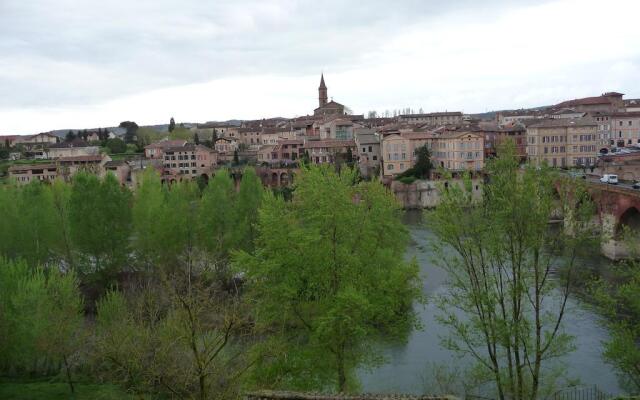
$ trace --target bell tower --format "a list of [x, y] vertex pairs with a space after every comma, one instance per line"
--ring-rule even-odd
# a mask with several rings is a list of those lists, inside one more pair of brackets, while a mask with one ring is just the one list
[[319, 93], [319, 107], [321, 107], [327, 104], [328, 102], [328, 95], [327, 88], [325, 84], [323, 74], [321, 74], [321, 78], [320, 85], [318, 89]]

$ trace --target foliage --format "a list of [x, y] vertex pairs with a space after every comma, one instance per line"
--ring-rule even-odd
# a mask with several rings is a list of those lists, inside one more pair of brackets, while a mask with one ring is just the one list
[[170, 120], [169, 124], [168, 129], [169, 132], [173, 132], [173, 129], [174, 131], [176, 125], [173, 117], [171, 117]]
[[233, 164], [238, 166], [239, 162], [238, 150], [236, 149], [233, 154]]
[[[21, 400], [67, 400], [70, 398], [67, 383], [51, 382], [48, 378], [47, 380], [9, 381], [0, 381], [0, 398], [4, 399]], [[117, 386], [109, 384], [99, 384], [84, 383], [77, 384], [73, 399], [78, 400], [131, 400], [140, 399], [145, 397], [131, 395], [125, 392]]]
[[607, 317], [607, 326], [611, 333], [611, 339], [605, 343], [604, 352], [604, 357], [617, 371], [623, 386], [631, 393], [638, 393], [640, 389], [640, 347], [639, 343], [640, 333], [640, 302], [637, 294], [640, 289], [640, 262], [638, 258], [640, 238], [627, 227], [622, 231], [622, 241], [630, 251], [631, 257], [620, 264], [611, 272], [612, 279], [606, 280], [602, 277], [592, 284], [591, 290], [599, 310]]
[[82, 345], [81, 334], [82, 328], [82, 302], [78, 288], [78, 283], [73, 273], [63, 274], [56, 269], [44, 270], [39, 268], [33, 269], [29, 268], [26, 263], [19, 261], [13, 262], [0, 258], [0, 338], [3, 344], [0, 348], [0, 370], [5, 374], [58, 372], [63, 366], [72, 393], [74, 389], [71, 375], [73, 359]]
[[[562, 330], [562, 321], [567, 309], [567, 299], [570, 292], [574, 263], [578, 251], [589, 239], [589, 221], [593, 209], [584, 188], [569, 180], [563, 181], [560, 193], [566, 204], [574, 204], [566, 210], [568, 235], [560, 233], [548, 234], [548, 224], [553, 208], [555, 177], [550, 169], [527, 166], [521, 172], [513, 145], [509, 143], [487, 167], [491, 182], [484, 188], [484, 198], [474, 197], [470, 179], [466, 179], [464, 184], [441, 188], [442, 202], [430, 216], [430, 224], [439, 241], [434, 245], [437, 259], [450, 276], [449, 292], [439, 297], [438, 304], [441, 310], [439, 321], [450, 329], [450, 336], [442, 340], [445, 347], [474, 359], [478, 368], [495, 386], [495, 395], [501, 399], [534, 399], [546, 396], [556, 380], [562, 377], [551, 366], [550, 361], [573, 350], [572, 338]], [[562, 267], [567, 277], [566, 283], [559, 288], [549, 276], [552, 269]]]
[[126, 188], [122, 188], [114, 176], [108, 173], [102, 181], [94, 175], [80, 172], [74, 177], [70, 200], [69, 218], [70, 222], [70, 235], [76, 249], [83, 255], [81, 272], [87, 274], [97, 272], [101, 274], [104, 283], [113, 277], [128, 255], [128, 244], [131, 224], [130, 193]]
[[135, 194], [135, 199], [132, 209], [132, 217], [134, 237], [134, 241], [133, 246], [137, 254], [137, 260], [147, 269], [160, 263], [164, 254], [165, 239], [167, 235], [165, 223], [166, 220], [165, 215], [168, 211], [166, 207], [166, 194], [164, 189], [160, 182], [160, 175], [153, 169], [148, 167], [143, 174], [141, 184]]
[[139, 127], [138, 126], [135, 122], [131, 121], [124, 121], [119, 124], [119, 127], [127, 129], [124, 137], [126, 138], [123, 140], [127, 143], [134, 143], [136, 138], [137, 131]]
[[105, 144], [110, 154], [117, 154], [124, 153], [127, 151], [127, 147], [126, 143], [122, 140], [118, 138], [114, 138], [112, 139], [108, 139]]
[[68, 142], [74, 141], [73, 140], [77, 137], [73, 130], [69, 130], [66, 135], [65, 137], [65, 141]]
[[430, 173], [433, 168], [431, 160], [431, 154], [429, 149], [426, 144], [416, 149], [416, 161], [414, 165], [410, 168], [401, 174], [396, 177], [397, 180], [402, 180], [402, 178], [413, 177], [416, 179], [427, 179], [430, 177]]
[[169, 135], [169, 139], [174, 140], [184, 140], [191, 141], [193, 138], [193, 132], [186, 128], [179, 126], [178, 125]]
[[274, 334], [263, 349], [270, 356], [257, 367], [254, 377], [257, 386], [299, 389], [325, 389], [331, 386], [339, 391], [353, 390], [357, 385], [354, 369], [360, 365], [375, 365], [381, 357], [370, 345], [375, 336], [383, 332], [391, 334], [398, 333], [415, 322], [411, 309], [412, 302], [420, 296], [416, 263], [405, 263], [402, 256], [408, 236], [399, 219], [397, 202], [380, 183], [362, 183], [354, 186], [355, 172], [346, 168], [341, 175], [328, 168], [313, 167], [302, 171], [293, 201], [289, 202], [269, 194], [265, 195], [259, 218], [259, 232], [255, 255], [240, 251], [235, 258], [235, 266], [247, 274], [249, 287], [256, 308], [255, 317], [259, 328]]
[[236, 201], [236, 225], [237, 235], [236, 242], [239, 248], [250, 252], [253, 250], [253, 246], [257, 233], [258, 211], [260, 207], [264, 191], [262, 183], [253, 168], [248, 167], [243, 170], [243, 175]]
[[235, 233], [236, 221], [234, 202], [235, 202], [235, 193], [232, 179], [226, 169], [222, 169], [217, 172], [203, 193], [199, 215], [199, 237], [201, 246], [211, 255], [214, 262], [223, 261], [227, 259], [230, 249], [234, 248], [237, 240]]
[[141, 152], [144, 150], [144, 147], [155, 142], [159, 141], [163, 136], [161, 133], [149, 127], [139, 127], [136, 133], [137, 140], [136, 145], [138, 151]]
[[397, 179], [397, 180], [404, 184], [411, 184], [416, 181], [416, 177], [412, 176], [402, 176], [398, 178]]

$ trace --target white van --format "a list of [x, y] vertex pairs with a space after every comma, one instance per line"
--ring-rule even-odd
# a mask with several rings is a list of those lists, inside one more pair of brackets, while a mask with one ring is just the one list
[[610, 184], [618, 184], [618, 176], [613, 174], [605, 174], [600, 178], [600, 182]]

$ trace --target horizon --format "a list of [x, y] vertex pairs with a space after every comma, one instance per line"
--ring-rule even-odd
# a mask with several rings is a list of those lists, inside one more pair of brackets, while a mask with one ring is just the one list
[[[172, 116], [179, 122], [246, 120], [310, 115], [317, 106], [317, 85], [323, 72], [330, 97], [359, 114], [406, 108], [428, 112], [459, 111], [469, 114], [537, 107], [614, 91], [624, 92], [627, 98], [640, 98], [640, 47], [628, 45], [640, 41], [633, 17], [640, 14], [640, 4], [630, 0], [615, 0], [603, 5], [595, 0], [517, 1], [494, 0], [479, 5], [467, 0], [451, 4], [410, 0], [389, 6], [381, 1], [364, 9], [351, 4], [333, 3], [320, 5], [305, 1], [223, 2], [212, 5], [196, 0], [181, 4], [168, 0], [128, 5], [122, 0], [106, 4], [68, 0], [62, 4], [45, 1], [37, 5], [11, 0], [2, 5], [0, 45], [6, 57], [0, 64], [0, 86], [10, 95], [0, 96], [0, 135], [29, 134], [64, 129], [85, 129], [118, 125], [127, 119], [142, 125], [166, 124]], [[602, 35], [602, 20], [615, 21], [615, 30]], [[74, 17], [65, 14], [66, 5], [74, 7]]]

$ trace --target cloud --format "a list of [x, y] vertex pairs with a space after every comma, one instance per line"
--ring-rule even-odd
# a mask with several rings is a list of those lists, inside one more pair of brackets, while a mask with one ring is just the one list
[[193, 0], [174, 1], [4, 0], [0, 6], [0, 131], [23, 133], [60, 128], [114, 125], [127, 118], [143, 123], [159, 123], [174, 115], [179, 121], [193, 121], [299, 115], [311, 112], [316, 104], [319, 70], [325, 70], [330, 96], [359, 112], [409, 107], [431, 110], [459, 109], [470, 112], [537, 105], [614, 90], [640, 96], [637, 77], [640, 62], [639, 32], [634, 27], [640, 4], [633, 0], [609, 0], [606, 7], [594, 0], [520, 1], [462, 1], [451, 2], [412, 0], [393, 2], [373, 0], [367, 2], [280, 0], [217, 1]]

